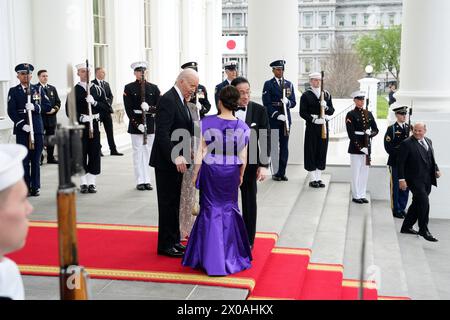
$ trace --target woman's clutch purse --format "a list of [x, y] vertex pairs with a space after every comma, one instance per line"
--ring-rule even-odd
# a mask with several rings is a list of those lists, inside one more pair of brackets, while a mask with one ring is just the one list
[[199, 190], [195, 189], [194, 203], [192, 209], [192, 215], [194, 216], [198, 216], [200, 212], [199, 197]]

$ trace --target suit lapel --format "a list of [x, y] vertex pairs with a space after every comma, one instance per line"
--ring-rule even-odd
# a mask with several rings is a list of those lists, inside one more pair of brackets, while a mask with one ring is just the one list
[[428, 162], [426, 158], [425, 150], [420, 144], [417, 139], [414, 138], [414, 144], [422, 159], [426, 164]]
[[247, 107], [246, 118], [246, 122], [249, 127], [250, 127], [253, 120], [253, 112], [254, 110], [252, 101], [251, 103], [250, 101]]
[[183, 115], [184, 118], [187, 124], [192, 125], [192, 121], [190, 119], [189, 115], [187, 114], [188, 110], [181, 101], [179, 96], [178, 93], [174, 87], [172, 92], [174, 97], [174, 98], [179, 109]]

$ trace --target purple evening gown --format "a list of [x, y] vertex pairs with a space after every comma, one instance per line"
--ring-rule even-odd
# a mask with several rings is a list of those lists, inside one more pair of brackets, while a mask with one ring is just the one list
[[197, 269], [203, 269], [210, 276], [223, 276], [239, 272], [251, 267], [252, 256], [245, 225], [238, 206], [238, 196], [240, 180], [240, 170], [241, 162], [237, 155], [248, 143], [250, 132], [249, 127], [242, 120], [225, 120], [215, 116], [204, 117], [201, 123], [203, 136], [208, 146], [208, 150], [201, 167], [197, 183], [197, 187], [201, 190], [200, 205], [200, 213], [194, 224], [183, 259], [182, 264]]

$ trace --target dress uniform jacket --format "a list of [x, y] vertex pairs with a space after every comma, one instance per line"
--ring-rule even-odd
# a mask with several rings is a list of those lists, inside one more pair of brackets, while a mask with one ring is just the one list
[[[282, 101], [283, 94], [282, 89], [276, 78], [275, 77], [270, 80], [266, 81], [264, 85], [262, 98], [263, 104], [267, 109], [270, 122], [270, 126], [272, 129], [281, 128], [284, 126], [283, 122], [277, 119], [278, 116], [284, 113]], [[285, 79], [284, 84], [284, 88], [286, 91], [286, 97], [289, 99], [290, 103], [287, 107], [287, 116], [290, 124], [292, 123], [290, 109], [296, 107], [296, 100], [295, 95], [294, 88], [291, 82]]]
[[[128, 133], [133, 134], [143, 134], [138, 128], [140, 124], [143, 124], [142, 115], [143, 111], [141, 107], [142, 102], [141, 95], [141, 86], [140, 81], [135, 80], [137, 81], [130, 83], [125, 86], [124, 93], [124, 100], [125, 110], [130, 120], [128, 128]], [[160, 91], [158, 87], [154, 84], [146, 82], [145, 93], [146, 94], [145, 101], [151, 107], [156, 107], [159, 101], [160, 97]], [[147, 114], [147, 134], [155, 134], [155, 115]]]
[[379, 132], [375, 119], [369, 110], [367, 118], [365, 108], [359, 109], [355, 107], [355, 109], [347, 113], [346, 120], [346, 125], [348, 136], [350, 140], [348, 151], [348, 153], [353, 154], [364, 154], [360, 149], [364, 148], [365, 130], [371, 129], [372, 133], [371, 132], [370, 138], [375, 137]]
[[397, 122], [390, 126], [389, 126], [386, 132], [384, 140], [384, 146], [386, 151], [389, 155], [388, 161], [388, 165], [392, 167], [397, 167], [397, 161], [399, 149], [401, 142], [409, 137], [410, 130], [408, 124], [405, 123], [403, 128]]

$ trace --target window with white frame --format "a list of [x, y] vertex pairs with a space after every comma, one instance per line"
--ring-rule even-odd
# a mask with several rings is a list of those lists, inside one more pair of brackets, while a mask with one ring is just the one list
[[232, 27], [243, 27], [243, 17], [242, 13], [236, 13], [232, 14]]
[[370, 14], [369, 16], [369, 14], [364, 14], [364, 22], [363, 22], [366, 27], [369, 23]]
[[312, 59], [304, 59], [304, 73], [311, 73], [312, 63]]
[[327, 35], [322, 35], [319, 37], [320, 41], [320, 49], [328, 49], [329, 47], [329, 36]]
[[395, 24], [395, 13], [391, 13], [390, 15], [389, 13], [389, 25], [391, 26]]
[[338, 26], [342, 27], [345, 26], [345, 16], [343, 15], [338, 15], [337, 18]]
[[303, 27], [312, 27], [312, 22], [313, 14], [311, 13], [304, 13], [303, 18]]
[[94, 67], [107, 67], [108, 63], [108, 46], [106, 30], [106, 11], [105, 0], [93, 0], [93, 7], [94, 29]]
[[311, 50], [312, 48], [311, 46], [312, 36], [308, 35], [306, 36], [304, 36], [304, 49], [307, 50]]
[[358, 15], [355, 14], [351, 15], [351, 24], [352, 26], [356, 26], [357, 24], [357, 16]]
[[228, 22], [228, 14], [222, 14], [222, 24], [223, 28], [227, 28], [229, 27]]
[[321, 26], [328, 26], [328, 14], [323, 13], [320, 15], [321, 21]]

